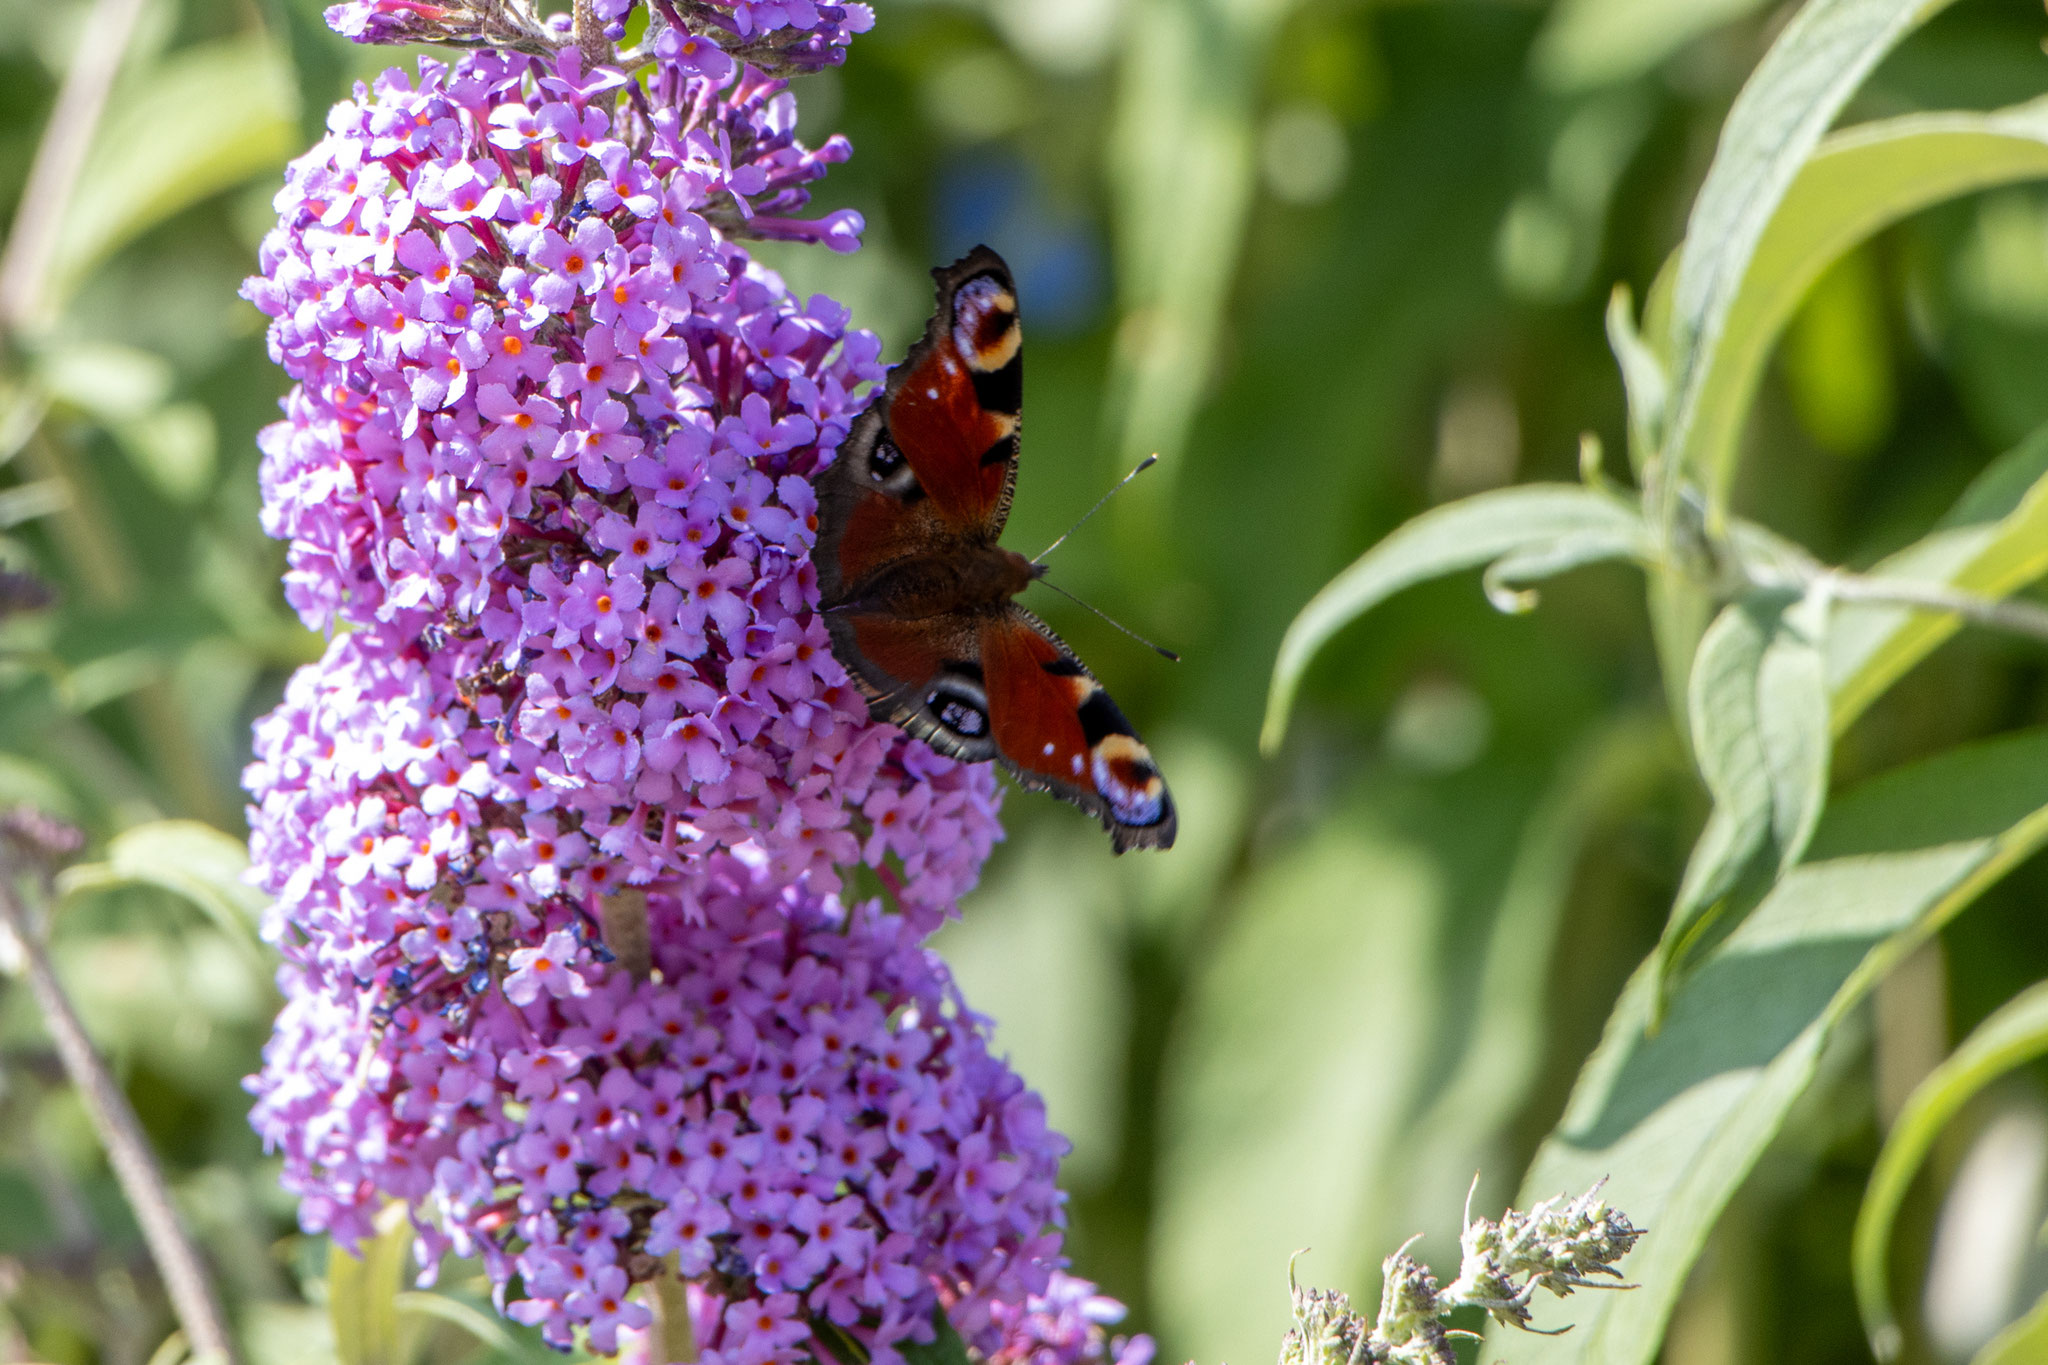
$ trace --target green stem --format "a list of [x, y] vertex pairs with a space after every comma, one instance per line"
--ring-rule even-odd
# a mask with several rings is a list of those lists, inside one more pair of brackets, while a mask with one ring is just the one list
[[653, 1314], [650, 1336], [650, 1365], [694, 1365], [698, 1357], [686, 1287], [677, 1274], [674, 1259], [670, 1259], [660, 1275], [646, 1286], [646, 1301]]
[[56, 973], [29, 908], [16, 891], [16, 870], [0, 857], [0, 922], [18, 944], [25, 976], [59, 1056], [79, 1095], [138, 1223], [181, 1326], [195, 1353], [219, 1365], [240, 1365], [240, 1356], [228, 1331], [219, 1298], [199, 1250], [178, 1218], [163, 1172], [136, 1115], [91, 1042]]
[[1957, 615], [1977, 624], [2048, 641], [2048, 609], [2032, 602], [1989, 598], [1944, 585], [1839, 574], [1831, 578], [1829, 590], [1837, 600], [1882, 605], [1894, 605]]

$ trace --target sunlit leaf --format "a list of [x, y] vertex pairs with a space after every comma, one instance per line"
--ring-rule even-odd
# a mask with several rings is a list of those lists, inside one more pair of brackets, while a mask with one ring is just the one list
[[1910, 115], [1859, 126], [1828, 137], [1790, 185], [1747, 262], [1712, 356], [1699, 357], [1685, 461], [1710, 477], [1714, 498], [1721, 499], [1732, 476], [1741, 430], [1770, 350], [1815, 281], [1842, 255], [1883, 228], [1923, 208], [1987, 187], [2048, 177], [2048, 102], [2037, 101], [1999, 112]]
[[52, 274], [51, 297], [60, 299], [116, 248], [177, 211], [261, 173], [272, 173], [290, 152], [297, 129], [297, 96], [290, 67], [269, 40], [252, 34], [185, 49], [116, 94], [98, 132], [71, 207]]
[[377, 1234], [358, 1245], [359, 1256], [352, 1256], [337, 1247], [329, 1247], [327, 1276], [327, 1301], [339, 1365], [401, 1365], [399, 1296], [411, 1254], [413, 1233], [402, 1202], [387, 1205], [377, 1216]]
[[[1386, 537], [1319, 591], [1290, 624], [1276, 659], [1261, 743], [1270, 753], [1284, 737], [1295, 694], [1308, 664], [1334, 634], [1395, 592], [1436, 577], [1517, 555], [1518, 577], [1536, 577], [1538, 568], [1559, 569], [1600, 559], [1648, 556], [1649, 546], [1640, 518], [1630, 506], [1604, 493], [1575, 485], [1531, 484], [1484, 493], [1421, 514]], [[1553, 557], [1539, 564], [1539, 554]]]
[[1756, 679], [1758, 731], [1771, 797], [1771, 828], [1781, 872], [1800, 858], [1820, 818], [1828, 781], [1831, 740], [1822, 648], [1830, 605], [1824, 588], [1807, 594], [1780, 613], [1762, 658]]
[[146, 1361], [144, 1365], [179, 1365], [193, 1356], [183, 1330], [177, 1330], [168, 1334]]
[[1695, 758], [1716, 805], [1692, 854], [1659, 952], [1666, 981], [1683, 966], [1707, 920], [1748, 884], [1752, 900], [1772, 873], [1780, 874], [1800, 858], [1825, 803], [1831, 744], [1822, 651], [1828, 600], [1817, 591], [1803, 598], [1755, 593], [1727, 606], [1702, 638], [1690, 682], [1689, 697]]
[[405, 1290], [395, 1294], [394, 1305], [400, 1314], [412, 1314], [445, 1322], [461, 1330], [489, 1349], [515, 1359], [543, 1354], [528, 1349], [507, 1327], [504, 1320], [471, 1304], [435, 1291]]
[[1670, 379], [1664, 363], [1636, 327], [1631, 294], [1625, 285], [1617, 285], [1611, 294], [1605, 317], [1607, 336], [1621, 374], [1628, 406], [1631, 461], [1640, 472], [1642, 462], [1661, 445], [1663, 425], [1670, 393]]
[[1548, 86], [1560, 90], [1579, 90], [1628, 80], [1651, 70], [1691, 41], [1763, 7], [1764, 0], [1562, 0], [1550, 12], [1531, 52], [1533, 73]]
[[115, 837], [109, 844], [104, 862], [77, 865], [63, 872], [58, 887], [67, 896], [112, 887], [141, 884], [162, 887], [192, 902], [232, 941], [257, 958], [256, 926], [268, 897], [243, 880], [249, 862], [245, 844], [222, 832], [197, 821], [167, 820], [136, 826]]
[[[1873, 576], [1944, 584], [1989, 597], [2002, 597], [2048, 574], [2048, 428], [2043, 428], [1988, 467], [1934, 532], [1871, 568]], [[1961, 627], [1954, 615], [1867, 604], [1838, 605], [1827, 638], [1827, 668], [1835, 729], [1842, 730], [1903, 675]]]
[[49, 399], [69, 405], [103, 422], [143, 420], [165, 402], [176, 380], [170, 363], [159, 355], [130, 346], [104, 341], [76, 341], [49, 344], [34, 354], [35, 376]]
[[1972, 1358], [1970, 1365], [2035, 1365], [2048, 1358], [2048, 1296], [2044, 1296], [2020, 1319], [1999, 1333]]
[[1873, 1350], [1881, 1361], [1896, 1356], [1903, 1341], [1889, 1293], [1889, 1267], [1892, 1232], [1899, 1208], [1935, 1140], [1967, 1102], [1988, 1085], [2011, 1070], [2048, 1053], [2048, 983], [2040, 983], [2019, 994], [1988, 1017], [1909, 1096], [1887, 1136], [1857, 1218], [1852, 1254], [1858, 1300]]
[[[1665, 487], [1667, 516], [1680, 480], [1705, 466], [1713, 422], [1739, 417], [1719, 395], [1726, 380], [1718, 376], [1747, 334], [1734, 331], [1736, 304], [1750, 288], [1761, 241], [1821, 137], [1871, 69], [1901, 38], [1951, 0], [1809, 0], [1791, 19], [1749, 78], [1724, 123], [1717, 152], [1690, 214], [1674, 280], [1670, 334], [1674, 387], [1666, 466], [1678, 476]], [[1801, 284], [1800, 291], [1826, 263], [1823, 258]]]
[[70, 504], [70, 492], [62, 479], [48, 478], [0, 490], [0, 529], [12, 527], [62, 510]]
[[1831, 802], [1801, 864], [1790, 870], [1718, 948], [1674, 989], [1661, 1030], [1651, 1028], [1656, 982], [1652, 965], [1638, 970], [1609, 1021], [1602, 1042], [1582, 1070], [1566, 1113], [1539, 1153], [1521, 1189], [1525, 1202], [1607, 1178], [1609, 1200], [1650, 1230], [1627, 1264], [1636, 1291], [1576, 1299], [1575, 1330], [1558, 1339], [1491, 1332], [1483, 1358], [1525, 1365], [1642, 1365], [1656, 1358], [1667, 1318], [1717, 1218], [1814, 1076], [1822, 1049], [1841, 1022], [1892, 965], [2048, 839], [2048, 732], [2032, 731], [1940, 755], [1880, 777]]

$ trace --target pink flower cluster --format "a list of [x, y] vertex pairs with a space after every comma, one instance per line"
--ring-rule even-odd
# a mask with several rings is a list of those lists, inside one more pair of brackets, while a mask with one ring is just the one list
[[1127, 1312], [1123, 1304], [1099, 1293], [1093, 1283], [1062, 1272], [1054, 1272], [1045, 1290], [1023, 1301], [1005, 1300], [992, 1305], [991, 1313], [1002, 1334], [1002, 1346], [990, 1356], [989, 1365], [1150, 1365], [1155, 1345], [1148, 1336], [1111, 1336], [1106, 1328], [1121, 1322]]
[[[509, 1312], [564, 1345], [581, 1329], [600, 1352], [646, 1315], [629, 1287], [673, 1268], [708, 1306], [707, 1361], [751, 1365], [818, 1355], [813, 1331], [843, 1330], [881, 1362], [930, 1333], [937, 1306], [981, 1355], [1004, 1353], [1059, 1262], [1058, 1138], [921, 942], [973, 883], [999, 829], [994, 781], [868, 719], [816, 616], [811, 475], [838, 445], [879, 369], [876, 343], [824, 297], [800, 303], [735, 243], [748, 234], [854, 245], [858, 215], [790, 216], [846, 144], [799, 145], [790, 95], [743, 54], [837, 51], [865, 10], [791, 2], [714, 6], [733, 55], [657, 2], [642, 82], [584, 61], [559, 22], [549, 58], [486, 51], [387, 75], [332, 111], [327, 138], [291, 166], [248, 298], [271, 317], [271, 354], [297, 382], [262, 441], [265, 527], [290, 543], [286, 595], [310, 626], [345, 630], [259, 726], [248, 781], [256, 877], [278, 897], [265, 931], [282, 952], [285, 1005], [254, 1090], [256, 1127], [283, 1155], [304, 1225], [353, 1245], [387, 1198], [410, 1205], [427, 1274], [447, 1249], [482, 1257]], [[341, 19], [436, 24], [460, 6], [360, 0]]]
[[[462, 898], [442, 916], [374, 873], [352, 883], [339, 858], [306, 848], [267, 930], [285, 951], [282, 1011], [258, 1086], [255, 1124], [285, 1150], [304, 1225], [350, 1243], [366, 1233], [380, 1197], [410, 1201], [429, 1269], [445, 1250], [481, 1257], [497, 1283], [520, 1286], [509, 1312], [563, 1343], [579, 1325], [602, 1353], [647, 1311], [625, 1293], [672, 1256], [677, 1274], [716, 1286], [724, 1306], [705, 1358], [740, 1365], [797, 1358], [815, 1317], [852, 1331], [886, 1360], [891, 1343], [926, 1334], [942, 1288], [954, 1326], [989, 1350], [1002, 1349], [996, 1312], [1041, 1288], [1057, 1254], [1060, 1199], [1052, 1183], [1065, 1140], [1047, 1130], [1040, 1100], [987, 1051], [984, 1024], [967, 1011], [915, 927], [870, 899], [845, 909], [745, 844], [694, 858], [646, 894], [652, 974], [643, 984], [609, 964], [591, 898], [563, 893], [481, 913]], [[300, 673], [283, 708], [265, 723], [252, 783], [266, 790], [265, 833], [315, 813], [385, 803], [405, 772], [468, 746], [487, 771], [494, 740], [462, 707], [443, 668], [385, 654], [360, 633], [337, 640], [324, 664]], [[258, 852], [275, 880], [282, 850], [265, 843]]]

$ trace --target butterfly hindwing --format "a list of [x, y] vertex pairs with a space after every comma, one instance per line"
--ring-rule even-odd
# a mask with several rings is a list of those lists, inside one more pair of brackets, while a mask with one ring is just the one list
[[983, 620], [980, 630], [980, 677], [998, 759], [1027, 788], [1050, 791], [1097, 816], [1111, 835], [1117, 852], [1140, 846], [1170, 847], [1178, 825], [1174, 805], [1151, 754], [1096, 678], [1041, 620], [1017, 606]]
[[941, 753], [965, 761], [984, 761], [997, 755], [979, 658], [980, 639], [972, 623], [954, 615], [904, 621], [882, 615], [849, 613], [827, 618], [831, 631], [839, 657], [856, 661], [849, 666], [869, 700], [873, 718], [894, 722]]

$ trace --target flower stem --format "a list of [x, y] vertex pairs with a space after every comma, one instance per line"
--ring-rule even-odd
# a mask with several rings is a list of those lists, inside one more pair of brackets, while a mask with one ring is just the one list
[[686, 1285], [678, 1276], [672, 1260], [646, 1288], [646, 1302], [653, 1314], [653, 1321], [649, 1330], [650, 1365], [694, 1365], [698, 1357]]
[[634, 982], [645, 982], [651, 975], [652, 958], [647, 894], [638, 888], [628, 888], [601, 899], [601, 926], [604, 943]]
[[228, 1331], [220, 1300], [198, 1248], [179, 1220], [163, 1173], [137, 1117], [87, 1035], [58, 978], [31, 913], [18, 891], [16, 870], [0, 852], [0, 922], [18, 943], [24, 973], [63, 1065], [77, 1089], [162, 1276], [172, 1307], [195, 1353], [219, 1365], [240, 1365], [240, 1356]]
[[614, 56], [610, 41], [605, 35], [592, 0], [574, 0], [572, 18], [575, 41], [583, 57], [583, 68], [586, 72], [592, 67], [610, 62]]

